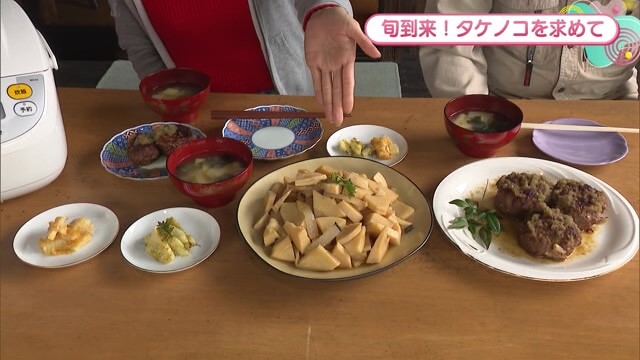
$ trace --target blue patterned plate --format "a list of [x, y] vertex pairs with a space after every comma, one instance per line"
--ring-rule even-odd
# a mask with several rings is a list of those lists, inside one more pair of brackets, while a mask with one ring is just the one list
[[111, 138], [104, 146], [100, 154], [101, 163], [107, 171], [119, 177], [135, 180], [151, 180], [165, 178], [168, 176], [166, 168], [166, 157], [162, 155], [152, 163], [147, 165], [141, 166], [134, 165], [130, 160], [127, 151], [130, 142], [139, 134], [150, 134], [154, 128], [169, 125], [174, 125], [187, 134], [188, 140], [207, 137], [201, 130], [186, 124], [170, 122], [158, 122], [154, 123], [141, 125], [125, 130]]
[[[271, 160], [285, 159], [302, 153], [310, 149], [317, 144], [322, 137], [323, 129], [320, 121], [316, 118], [304, 118], [272, 119], [267, 118], [263, 119], [231, 119], [227, 121], [223, 129], [223, 136], [235, 139], [244, 143], [251, 149], [254, 159]], [[287, 105], [267, 105], [248, 109], [245, 111], [276, 111], [287, 112], [306, 111], [303, 109]]]

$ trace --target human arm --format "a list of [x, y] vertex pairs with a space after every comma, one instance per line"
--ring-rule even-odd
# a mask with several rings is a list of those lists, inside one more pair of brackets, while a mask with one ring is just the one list
[[109, 0], [112, 15], [114, 19], [119, 46], [127, 52], [127, 55], [140, 79], [149, 74], [165, 68], [165, 64], [154, 46], [148, 35], [141, 26], [137, 13], [134, 15], [134, 9], [130, 8], [134, 4], [121, 0]]
[[[419, 49], [419, 56], [425, 82], [432, 97], [449, 98], [466, 94], [488, 94], [487, 73], [487, 63], [481, 46], [424, 46]], [[492, 7], [492, 0], [458, 0], [454, 1], [442, 0], [426, 0], [425, 13], [440, 13], [444, 14], [465, 13], [488, 13]]]
[[[328, 120], [339, 126], [343, 121], [343, 113], [349, 113], [353, 110], [355, 81], [354, 75], [356, 44], [368, 55], [375, 58], [380, 57], [380, 53], [370, 40], [362, 31], [357, 21], [352, 17], [350, 5], [341, 6], [339, 2], [332, 2], [335, 6], [323, 7], [318, 9], [302, 7], [298, 9], [299, 13], [304, 12], [306, 17], [304, 47], [305, 51], [305, 59], [312, 75], [316, 100], [323, 107]], [[297, 3], [311, 3], [307, 1], [298, 1]]]

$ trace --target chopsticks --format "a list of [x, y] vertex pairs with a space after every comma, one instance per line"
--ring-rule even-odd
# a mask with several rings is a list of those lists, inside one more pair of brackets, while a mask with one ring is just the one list
[[[223, 110], [211, 110], [211, 119], [276, 119], [299, 118], [325, 118], [325, 112], [311, 112], [299, 111], [295, 112], [263, 111], [245, 111]], [[345, 119], [352, 116], [349, 114], [344, 114]]]
[[633, 133], [640, 133], [640, 129], [634, 128], [616, 127], [594, 126], [573, 125], [555, 124], [529, 123], [521, 123], [521, 129], [553, 130], [566, 131], [576, 131], [599, 132], [610, 132]]

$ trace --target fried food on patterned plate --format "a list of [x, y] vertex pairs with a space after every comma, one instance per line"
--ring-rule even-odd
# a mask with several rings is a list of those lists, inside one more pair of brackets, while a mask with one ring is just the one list
[[87, 244], [93, 236], [93, 224], [87, 218], [81, 217], [73, 220], [68, 224], [66, 223], [67, 217], [63, 216], [57, 216], [54, 221], [50, 222], [47, 232], [44, 238], [39, 239], [41, 250], [47, 255], [60, 255], [73, 253]]

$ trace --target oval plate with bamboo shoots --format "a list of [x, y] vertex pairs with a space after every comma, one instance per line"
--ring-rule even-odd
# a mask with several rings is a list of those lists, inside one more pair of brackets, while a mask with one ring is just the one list
[[408, 258], [425, 244], [432, 230], [433, 218], [431, 209], [424, 195], [417, 186], [401, 173], [373, 160], [349, 157], [329, 157], [301, 161], [281, 168], [263, 177], [252, 184], [239, 202], [237, 216], [239, 232], [253, 251], [264, 261], [279, 271], [292, 275], [309, 279], [336, 280], [351, 279], [373, 274], [389, 268]]

